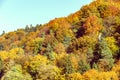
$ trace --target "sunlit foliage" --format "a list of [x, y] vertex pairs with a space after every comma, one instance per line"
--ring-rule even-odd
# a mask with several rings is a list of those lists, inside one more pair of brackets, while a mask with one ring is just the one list
[[80, 10], [75, 13], [71, 14], [67, 17], [56, 18], [45, 24], [44, 25], [38, 24], [36, 26], [30, 25], [26, 25], [25, 29], [19, 29], [15, 31], [6, 33], [3, 30], [3, 32], [0, 36], [0, 80], [119, 80], [120, 78], [120, 1], [118, 0], [94, 0], [94, 1], [87, 5], [83, 6]]

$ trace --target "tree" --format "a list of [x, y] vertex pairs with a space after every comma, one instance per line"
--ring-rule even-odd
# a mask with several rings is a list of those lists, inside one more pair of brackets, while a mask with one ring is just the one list
[[[96, 52], [98, 55], [94, 56], [94, 57], [98, 56], [98, 58], [95, 58], [99, 60], [96, 60], [100, 69], [102, 69], [106, 71], [110, 70], [113, 66], [114, 65], [114, 61], [111, 49], [109, 48], [107, 42], [103, 39], [97, 44], [96, 49], [97, 47]], [[94, 52], [94, 54], [95, 54], [95, 53]]]
[[29, 74], [25, 75], [27, 74], [23, 74], [22, 68], [21, 65], [16, 65], [12, 67], [11, 70], [10, 70], [6, 73], [5, 74], [1, 79], [2, 80], [32, 80], [31, 76]]
[[108, 46], [112, 52], [113, 56], [116, 56], [119, 50], [119, 47], [117, 46], [117, 42], [114, 37], [106, 37], [105, 39], [108, 45]]
[[101, 21], [97, 16], [91, 16], [89, 17], [88, 17], [83, 25], [83, 26], [85, 30], [85, 34], [91, 35], [89, 34], [94, 34], [94, 36], [97, 35], [102, 28]]
[[5, 33], [5, 32], [4, 30], [1, 35], [2, 37]]
[[65, 46], [61, 43], [59, 43], [55, 45], [54, 50], [57, 54], [60, 54], [65, 52]]
[[90, 69], [90, 65], [87, 63], [81, 60], [80, 60], [78, 64], [79, 66], [79, 70], [78, 68], [79, 73], [83, 74], [85, 72]]
[[38, 54], [41, 50], [42, 48], [42, 44], [44, 40], [44, 38], [36, 38], [34, 41], [34, 54]]
[[53, 65], [42, 65], [39, 67], [38, 74], [36, 75], [36, 79], [35, 80], [39, 79], [42, 80], [62, 80], [60, 79], [61, 77], [59, 68]]
[[28, 62], [29, 65], [26, 66], [26, 70], [34, 77], [37, 75], [39, 68], [41, 65], [49, 63], [48, 62], [48, 61], [46, 57], [38, 54], [38, 55], [33, 56], [35, 57], [30, 56], [30, 58]]
[[70, 74], [74, 72], [74, 67], [71, 60], [71, 56], [70, 55], [66, 55], [60, 59], [57, 63], [58, 67], [62, 68], [64, 70], [62, 72], [66, 74]]
[[27, 32], [29, 32], [29, 27], [30, 26], [26, 25], [25, 30]]

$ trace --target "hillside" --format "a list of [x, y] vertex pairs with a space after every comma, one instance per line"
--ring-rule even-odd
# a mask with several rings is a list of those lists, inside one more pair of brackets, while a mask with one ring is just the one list
[[25, 29], [18, 29], [17, 31], [6, 33], [1, 34], [0, 39], [0, 76], [1, 80], [119, 80], [120, 78], [120, 1], [118, 0], [96, 0], [89, 4], [84, 6], [78, 11], [73, 14], [71, 14], [67, 17], [56, 18], [48, 23], [44, 24], [45, 25], [38, 24], [35, 26], [26, 26]]

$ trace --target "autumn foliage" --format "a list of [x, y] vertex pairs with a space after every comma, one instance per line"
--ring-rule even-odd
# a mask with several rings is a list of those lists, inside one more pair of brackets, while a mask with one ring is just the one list
[[25, 29], [19, 29], [15, 31], [7, 33], [4, 33], [0, 35], [0, 80], [119, 80], [120, 78], [120, 1], [118, 0], [96, 0], [89, 4], [82, 7], [80, 10], [73, 14], [71, 14], [67, 17], [56, 18], [48, 23], [44, 24], [45, 25], [38, 24], [35, 26], [30, 25], [30, 26], [26, 25]]

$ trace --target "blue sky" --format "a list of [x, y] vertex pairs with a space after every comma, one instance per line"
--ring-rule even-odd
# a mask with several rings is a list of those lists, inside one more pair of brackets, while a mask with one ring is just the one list
[[30, 25], [30, 24], [34, 25], [39, 24], [43, 24], [49, 22], [49, 20], [59, 17], [61, 17], [68, 16], [68, 15], [77, 11], [81, 8], [80, 7], [86, 4], [88, 4], [93, 0], [0, 0], [0, 32], [1, 34], [4, 29], [7, 33], [9, 31], [13, 31], [19, 28], [24, 28], [27, 24]]

